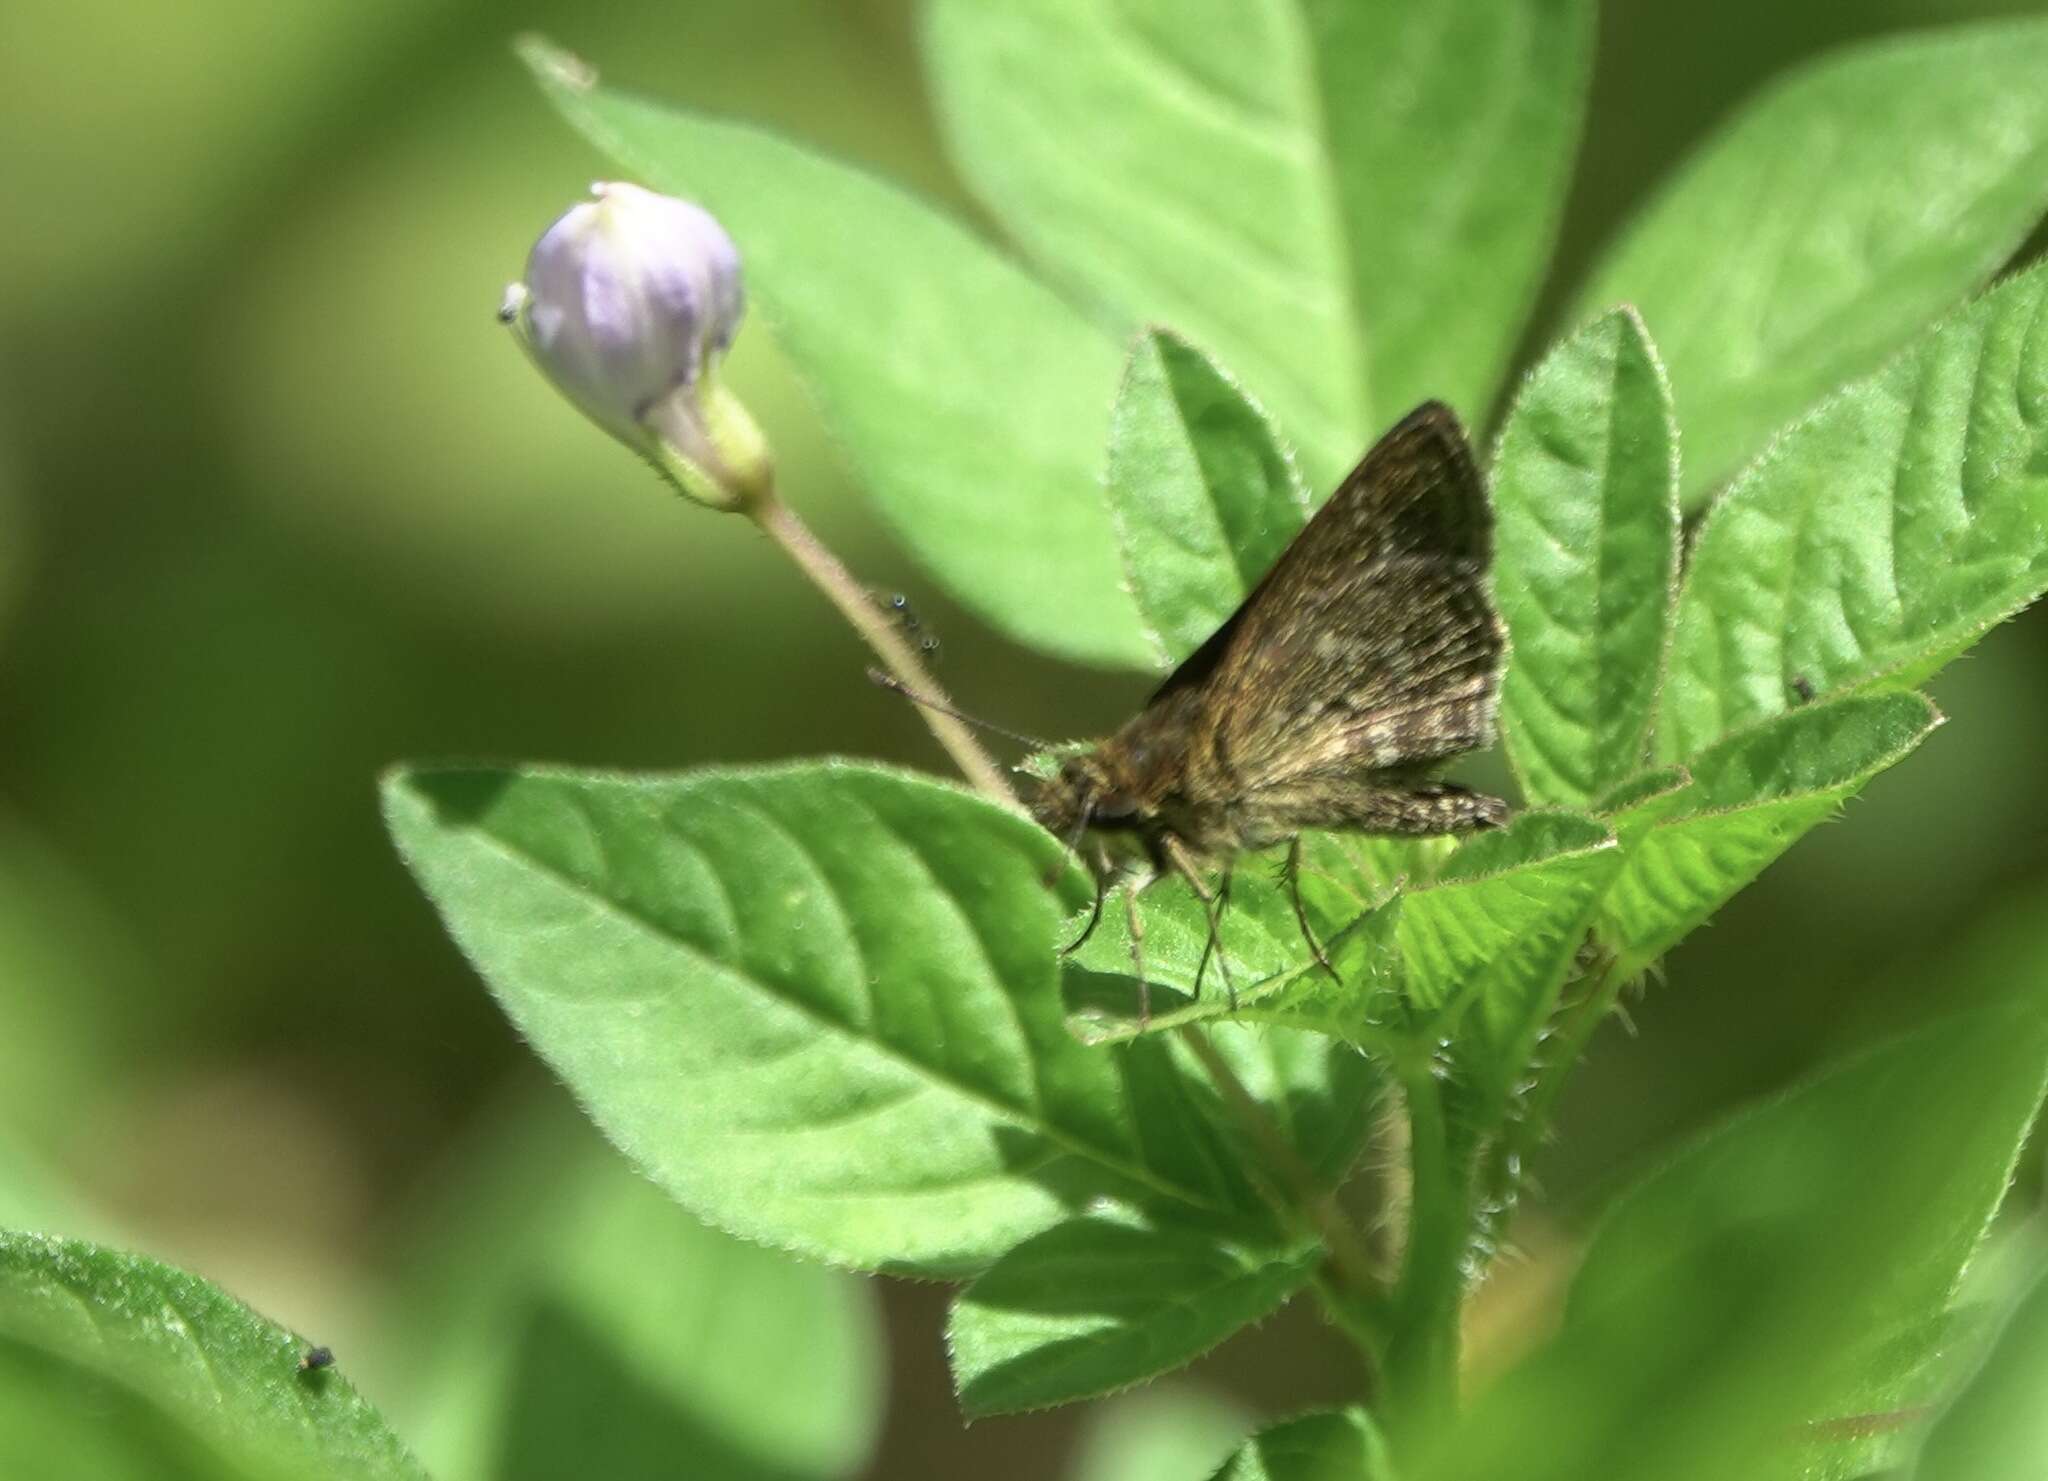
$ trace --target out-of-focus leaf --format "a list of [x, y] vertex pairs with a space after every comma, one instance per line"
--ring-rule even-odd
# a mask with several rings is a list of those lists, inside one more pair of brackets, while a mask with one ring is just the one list
[[1511, 1474], [1529, 1481], [1626, 1475], [1637, 1481], [1693, 1481], [1768, 1474], [1803, 1443], [1825, 1448], [1825, 1422], [1845, 1417], [1844, 1360], [1910, 1321], [1938, 1318], [2005, 1190], [2048, 1074], [2048, 1018], [2032, 1009], [1981, 1013], [1939, 1023], [1876, 1050], [1706, 1136], [1621, 1199], [1599, 1229], [1574, 1288], [1563, 1332], [1545, 1351], [1495, 1386], [1414, 1473], [1428, 1481], [1477, 1481]]
[[1657, 740], [1661, 756], [1680, 761], [1724, 733], [1797, 704], [1800, 687], [1822, 695], [1879, 682], [1918, 683], [2048, 588], [2048, 336], [2040, 332], [2048, 271], [2035, 270], [2004, 284], [1931, 333], [1879, 374], [1848, 388], [1778, 440], [1717, 503], [1698, 534], [1681, 594]]
[[153, 1261], [86, 1243], [25, 1234], [0, 1234], [0, 1339], [13, 1354], [41, 1354], [52, 1374], [62, 1367], [92, 1382], [130, 1391], [198, 1442], [262, 1468], [262, 1475], [293, 1474], [350, 1481], [424, 1481], [425, 1474], [338, 1369], [300, 1370], [308, 1342], [262, 1318], [210, 1283]]
[[2048, 1459], [2048, 1405], [2042, 1401], [2048, 1390], [2048, 1279], [2039, 1279], [2013, 1312], [1981, 1368], [1932, 1428], [1921, 1453], [1914, 1481], [1983, 1481], [1987, 1478], [2019, 1478], [2038, 1474]]
[[1225, 623], [1306, 522], [1308, 494], [1262, 413], [1212, 360], [1170, 331], [1152, 330], [1138, 337], [1130, 356], [1111, 421], [1106, 489], [1123, 559], [1140, 614], [1164, 664], [1178, 663]]
[[1702, 495], [1727, 477], [1781, 426], [1842, 381], [1861, 374], [1984, 281], [2015, 251], [2048, 204], [2048, 22], [2033, 20], [1961, 28], [1857, 46], [1804, 67], [1766, 90], [1706, 143], [1620, 239], [1593, 275], [1579, 303], [1585, 313], [1631, 301], [1654, 327], [1670, 373], [1684, 436], [1687, 494]]
[[1591, 46], [1591, 6], [1580, 0], [1467, 0], [1423, 7], [1382, 0], [1208, 0], [1196, 7], [1170, 0], [1045, 0], [1024, 6], [936, 0], [927, 7], [926, 46], [942, 124], [965, 176], [1031, 254], [1125, 325], [1170, 322], [1235, 369], [1300, 449], [1314, 484], [1328, 488], [1376, 427], [1428, 397], [1444, 398], [1475, 419], [1485, 411], [1543, 268], [1576, 139]]
[[1394, 1481], [1395, 1471], [1384, 1439], [1368, 1415], [1359, 1408], [1309, 1414], [1270, 1426], [1250, 1438], [1214, 1476], [1213, 1481]]
[[700, 1225], [566, 1110], [547, 1116], [537, 1107], [490, 1121], [486, 1156], [438, 1190], [431, 1223], [398, 1301], [413, 1366], [392, 1387], [395, 1415], [438, 1481], [507, 1481], [588, 1473], [616, 1481], [650, 1481], [673, 1476], [679, 1454], [707, 1481], [822, 1481], [855, 1473], [866, 1463], [879, 1424], [884, 1372], [873, 1292], [856, 1279], [735, 1240]]
[[1210, 1473], [1220, 1458], [1232, 1452], [1251, 1423], [1226, 1395], [1193, 1385], [1169, 1380], [1082, 1410], [1082, 1429], [1069, 1473], [1075, 1481], [1185, 1481]]
[[1643, 768], [1661, 680], [1679, 566], [1678, 450], [1669, 389], [1642, 321], [1626, 308], [1606, 314], [1551, 351], [1520, 389], [1502, 434], [1491, 481], [1497, 528], [1493, 587], [1512, 642], [1501, 698], [1502, 740], [1530, 802], [1583, 807]]
[[[686, 1206], [721, 1228], [849, 1265], [942, 1274], [969, 1273], [1091, 1198], [1113, 1197], [1225, 1220], [1268, 1217], [1160, 1049], [1108, 1055], [1078, 1043], [1064, 1024], [1054, 938], [1060, 911], [1044, 879], [1063, 859], [1058, 843], [1017, 815], [943, 785], [875, 768], [831, 763], [642, 780], [548, 771], [417, 771], [396, 773], [386, 785], [387, 819], [405, 857], [509, 1016], [617, 1143]], [[1070, 867], [1057, 889], [1071, 909], [1087, 886]]]
[[[92, 1076], [114, 1073], [107, 1064], [112, 1048], [122, 1040], [117, 1024], [137, 1029], [153, 1021], [128, 931], [64, 858], [14, 818], [0, 813], [0, 981], [14, 986], [0, 1043], [0, 1113], [27, 1149], [63, 1135]], [[22, 1226], [0, 1207], [0, 1228]]]
[[1248, 1323], [1267, 1317], [1310, 1278], [1323, 1252], [1318, 1244], [1290, 1249], [1246, 1249], [1221, 1243], [1208, 1233], [1087, 1216], [1056, 1226], [1018, 1245], [960, 1294], [947, 1329], [954, 1376], [962, 1407], [970, 1417], [1044, 1407], [1108, 1393], [1182, 1366]]
[[1655, 961], [1877, 774], [1910, 753], [1942, 719], [1931, 703], [1917, 693], [1895, 692], [1850, 697], [1809, 705], [1727, 737], [1690, 760], [1685, 773], [1657, 773], [1654, 787], [1612, 816], [1612, 827], [1626, 842], [1625, 863], [1599, 913], [1598, 934], [1618, 955], [1613, 970], [1628, 976]]
[[1116, 345], [1019, 268], [937, 212], [890, 186], [753, 128], [705, 119], [594, 86], [581, 64], [530, 40], [525, 56], [564, 115], [609, 156], [651, 186], [703, 201], [728, 226], [745, 254], [750, 285], [777, 339], [797, 366], [893, 533], [966, 605], [1011, 635], [1064, 657], [1143, 668], [1151, 656], [1116, 564], [1112, 530], [1099, 486], [1100, 456], [1119, 370]]

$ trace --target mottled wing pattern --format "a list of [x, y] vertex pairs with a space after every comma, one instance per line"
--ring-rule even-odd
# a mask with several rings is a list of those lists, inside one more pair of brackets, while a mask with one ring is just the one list
[[1230, 621], [1168, 679], [1153, 704], [1198, 688], [1215, 718], [1214, 754], [1247, 793], [1296, 781], [1419, 768], [1493, 741], [1503, 630], [1485, 588], [1492, 547], [1492, 514], [1466, 438], [1450, 408], [1434, 402], [1419, 407], [1381, 439], [1312, 519]]

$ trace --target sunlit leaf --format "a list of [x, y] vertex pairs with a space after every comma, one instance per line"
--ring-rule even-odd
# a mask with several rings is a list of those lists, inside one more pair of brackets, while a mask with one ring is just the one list
[[1521, 387], [1502, 434], [1491, 481], [1497, 526], [1493, 587], [1512, 642], [1500, 700], [1503, 740], [1527, 798], [1534, 803], [1583, 807], [1643, 767], [1662, 676], [1678, 570], [1678, 448], [1668, 385], [1642, 322], [1629, 310], [1614, 310], [1551, 351]]
[[1043, 0], [1028, 6], [937, 0], [927, 7], [926, 46], [943, 129], [969, 183], [1032, 255], [1124, 326], [1170, 323], [1235, 369], [1297, 447], [1318, 491], [1328, 490], [1376, 429], [1426, 398], [1445, 398], [1474, 420], [1485, 413], [1544, 265], [1576, 139], [1591, 48], [1591, 7], [1580, 0], [1471, 0], [1421, 7], [1380, 0], [1206, 0], [1196, 7], [1173, 0]]
[[[1684, 435], [1686, 489], [1695, 497], [1713, 488], [1762, 447], [1771, 434], [1841, 382], [1864, 372], [1983, 282], [2016, 250], [2048, 204], [2048, 22], [2029, 19], [1875, 41], [1822, 58], [1772, 85], [1714, 134], [1624, 233], [1579, 298], [1582, 313], [1631, 301], [1653, 327], [1670, 372]], [[1881, 445], [1866, 452], [1863, 463], [1885, 456]]]
[[[1044, 879], [1063, 859], [1056, 842], [1019, 816], [940, 784], [874, 768], [833, 763], [644, 780], [558, 772], [420, 771], [396, 774], [386, 786], [387, 818], [406, 858], [507, 1013], [616, 1143], [684, 1204], [720, 1228], [857, 1267], [948, 1273], [970, 1272], [1090, 1198], [1112, 1197], [1224, 1220], [1266, 1215], [1161, 1046], [1110, 1054], [1081, 1045], [1065, 1026], [1054, 949], [1059, 907]], [[1086, 885], [1071, 869], [1058, 888], [1071, 909]]]
[[1308, 494], [1262, 413], [1212, 360], [1171, 332], [1156, 329], [1140, 336], [1133, 348], [1113, 412], [1107, 463], [1107, 492], [1120, 548], [1139, 611], [1164, 663], [1178, 663], [1226, 622], [1303, 526], [1308, 510]]
[[[1315, 836], [1304, 871], [1304, 908], [1335, 973], [1324, 970], [1311, 954], [1282, 881], [1241, 870], [1219, 938], [1230, 959], [1238, 1017], [1315, 1030], [1367, 1048], [1384, 1047], [1397, 1037], [1451, 1034], [1471, 1011], [1489, 1065], [1523, 1041], [1548, 1007], [1594, 904], [1620, 864], [1607, 828], [1591, 819], [1555, 812], [1530, 812], [1504, 829], [1466, 839], [1429, 879], [1396, 895], [1376, 894], [1341, 835]], [[1150, 1032], [1233, 1013], [1221, 966], [1212, 956], [1201, 996], [1190, 994], [1209, 934], [1207, 911], [1180, 888], [1164, 885], [1143, 897], [1145, 974], [1155, 987]], [[1128, 938], [1106, 913], [1101, 943], [1091, 941], [1069, 973], [1070, 999], [1077, 972], [1093, 979], [1131, 971]], [[1094, 986], [1087, 1027], [1098, 1038], [1124, 1037], [1142, 1030], [1127, 1007], [1112, 1012], [1106, 993]], [[1322, 887], [1312, 901], [1306, 882], [1312, 878]]]
[[2039, 331], [2048, 273], [2037, 269], [1995, 289], [1870, 379], [1851, 386], [1783, 437], [1718, 502], [1697, 536], [1681, 596], [1657, 743], [1663, 757], [1681, 760], [1727, 731], [1796, 705], [1802, 688], [1821, 695], [1878, 682], [1918, 683], [2048, 587], [2048, 336]]
[[195, 1456], [209, 1450], [267, 1478], [292, 1474], [346, 1481], [425, 1481], [425, 1474], [345, 1377], [346, 1364], [304, 1372], [299, 1365], [313, 1344], [264, 1319], [209, 1282], [151, 1260], [91, 1244], [27, 1234], [0, 1233], [0, 1337], [9, 1367], [18, 1363], [76, 1403], [106, 1401], [137, 1423], [188, 1436]]

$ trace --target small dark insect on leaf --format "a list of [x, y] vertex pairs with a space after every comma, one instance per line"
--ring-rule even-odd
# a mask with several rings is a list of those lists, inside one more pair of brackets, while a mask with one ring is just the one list
[[[1492, 551], [1492, 511], [1467, 441], [1452, 411], [1432, 401], [1410, 413], [1372, 448], [1229, 619], [1169, 677], [1140, 712], [1107, 739], [1068, 758], [1032, 802], [1035, 819], [1074, 848], [1086, 839], [1100, 894], [1135, 857], [1148, 861], [1155, 877], [1179, 872], [1208, 901], [1198, 872], [1317, 828], [1387, 835], [1437, 835], [1499, 825], [1508, 814], [1504, 802], [1434, 778], [1438, 765], [1493, 741], [1504, 636], [1486, 587]], [[1212, 948], [1218, 912], [1211, 904]]]
[[1789, 684], [1798, 703], [1807, 704], [1813, 701], [1816, 692], [1811, 680], [1803, 674], [1796, 674], [1791, 677]]
[[328, 1368], [334, 1363], [334, 1356], [331, 1350], [324, 1346], [313, 1346], [300, 1356], [297, 1366], [298, 1372], [309, 1373]]

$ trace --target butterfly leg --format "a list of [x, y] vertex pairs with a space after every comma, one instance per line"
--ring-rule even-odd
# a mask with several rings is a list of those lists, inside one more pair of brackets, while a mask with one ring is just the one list
[[1100, 923], [1107, 894], [1115, 882], [1117, 872], [1105, 851], [1099, 851], [1092, 861], [1095, 892], [1089, 918], [1079, 935], [1059, 951], [1058, 955], [1062, 958], [1070, 956], [1085, 944]]
[[1222, 913], [1227, 904], [1232, 872], [1226, 867], [1214, 893], [1204, 886], [1194, 860], [1177, 838], [1167, 834], [1162, 840], [1161, 849], [1164, 861], [1185, 880], [1207, 913], [1209, 930], [1194, 982], [1194, 996], [1198, 998], [1211, 956], [1216, 958], [1225, 982], [1230, 1011], [1234, 1013], [1237, 1007], [1236, 992], [1226, 956], [1218, 954]]
[[1301, 837], [1297, 835], [1290, 841], [1283, 872], [1298, 927], [1316, 962], [1334, 981], [1341, 981], [1310, 926], [1300, 894], [1299, 881], [1302, 853]]
[[[1226, 865], [1219, 882], [1209, 920], [1209, 948], [1221, 948], [1220, 931], [1223, 914], [1228, 904], [1233, 876], [1232, 869]], [[1217, 949], [1217, 963], [1224, 980], [1229, 1011], [1234, 1014], [1237, 1010], [1237, 994], [1230, 968], [1227, 954]]]

